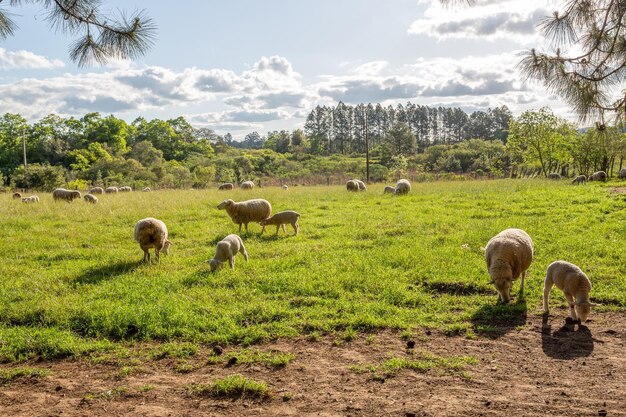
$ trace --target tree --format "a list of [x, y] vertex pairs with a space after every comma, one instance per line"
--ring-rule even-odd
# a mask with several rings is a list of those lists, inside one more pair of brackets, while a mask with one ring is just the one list
[[386, 162], [390, 161], [393, 157], [400, 156], [410, 156], [415, 152], [416, 140], [410, 128], [404, 123], [397, 122], [392, 127], [385, 137], [383, 145], [383, 158]]
[[[101, 12], [101, 0], [11, 0], [8, 7], [16, 7], [23, 3], [39, 4], [43, 10], [47, 20], [51, 27], [58, 31], [71, 34], [76, 36], [70, 48], [70, 58], [80, 66], [85, 66], [95, 62], [99, 64], [104, 64], [112, 59], [134, 59], [142, 56], [152, 47], [157, 28], [143, 10], [127, 16], [123, 13], [116, 19]], [[10, 13], [0, 8], [0, 39], [4, 39], [14, 34], [17, 28], [16, 24], [10, 17]]]

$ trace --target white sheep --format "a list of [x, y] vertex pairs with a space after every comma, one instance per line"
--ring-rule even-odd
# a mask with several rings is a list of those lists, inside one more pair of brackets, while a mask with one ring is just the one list
[[525, 274], [533, 259], [533, 244], [531, 238], [524, 230], [511, 228], [503, 231], [490, 239], [485, 249], [485, 255], [488, 271], [491, 277], [492, 282], [495, 286], [498, 292], [500, 301], [507, 303], [510, 301], [510, 292], [513, 281], [521, 275], [521, 279], [520, 292], [523, 292]]
[[169, 253], [169, 248], [172, 244], [168, 239], [168, 230], [165, 224], [160, 220], [153, 218], [146, 218], [137, 222], [134, 229], [134, 237], [144, 252], [143, 262], [150, 263], [150, 256], [149, 249], [154, 248], [157, 261], [160, 264], [160, 251], [163, 250], [167, 256]]
[[626, 168], [624, 168], [620, 170], [618, 175], [619, 179], [626, 179]]
[[254, 183], [251, 181], [243, 181], [245, 182], [241, 183], [241, 189], [245, 189], [250, 190], [254, 188]]
[[145, 187], [141, 190], [144, 192], [150, 192], [152, 191], [150, 187]]
[[67, 190], [62, 188], [58, 188], [53, 191], [52, 195], [54, 200], [64, 200], [68, 202], [68, 203], [73, 201], [74, 199], [81, 198], [81, 194], [80, 191], [76, 190]]
[[37, 195], [33, 195], [33, 196], [22, 198], [21, 201], [25, 203], [38, 203], [40, 200], [38, 196]]
[[228, 261], [232, 269], [234, 270], [235, 260], [235, 255], [239, 252], [243, 255], [245, 260], [248, 261], [248, 254], [244, 246], [242, 239], [236, 234], [230, 234], [216, 244], [216, 255], [209, 261], [211, 273], [212, 272], [222, 267], [224, 262]]
[[294, 211], [288, 210], [277, 213], [270, 217], [260, 221], [260, 225], [264, 227], [268, 225], [276, 225], [276, 235], [278, 235], [279, 229], [282, 227], [283, 232], [287, 233], [286, 232], [285, 224], [291, 224], [297, 236], [299, 229], [298, 219], [299, 221], [300, 214]]
[[358, 187], [358, 191], [367, 191], [367, 189], [366, 185], [363, 181], [356, 179], [352, 180], [356, 182]]
[[118, 188], [114, 186], [110, 186], [105, 189], [105, 193], [107, 194], [116, 193], [120, 192]]
[[95, 195], [90, 194], [86, 194], [83, 198], [85, 202], [91, 203], [94, 204], [98, 203], [99, 200], [98, 199]]
[[[222, 183], [218, 188], [218, 190], [232, 190], [234, 187], [235, 186], [231, 183]], [[242, 183], [242, 187], [243, 189], [243, 185]]]
[[572, 184], [578, 184], [576, 185], [583, 184], [587, 181], [587, 177], [584, 175], [578, 175], [572, 180]]
[[288, 185], [284, 184], [286, 185], [282, 185], [282, 189], [284, 190], [288, 190], [289, 189]]
[[590, 280], [582, 270], [577, 266], [569, 262], [563, 261], [555, 261], [548, 266], [545, 279], [543, 301], [544, 313], [549, 313], [549, 295], [553, 285], [562, 290], [569, 306], [569, 317], [574, 321], [580, 320], [582, 324], [587, 321], [591, 307], [598, 304], [591, 303], [589, 299], [589, 294], [592, 287]]
[[92, 187], [88, 192], [88, 194], [104, 194], [104, 189], [101, 187]]
[[346, 187], [348, 191], [359, 191], [359, 187], [358, 183], [354, 180], [350, 180], [346, 182]]
[[397, 183], [395, 189], [394, 194], [398, 195], [407, 194], [411, 191], [411, 185], [409, 181], [405, 179], [399, 179]]
[[395, 187], [389, 186], [385, 186], [383, 193], [384, 194], [394, 194], [396, 190]]
[[22, 198], [22, 194], [18, 192], [15, 192], [12, 196], [13, 199], [20, 199]]
[[132, 192], [132, 188], [129, 186], [123, 186], [118, 189], [119, 192]]
[[[234, 223], [239, 225], [239, 233], [243, 223], [247, 232], [249, 222], [259, 222], [269, 217], [270, 217], [272, 208], [270, 203], [266, 200], [262, 199], [254, 199], [241, 202], [235, 202], [231, 199], [227, 199], [220, 203], [216, 208], [226, 210], [226, 211]], [[264, 231], [265, 227], [263, 227], [262, 232]]]
[[589, 176], [588, 181], [601, 181], [605, 182], [607, 178], [607, 175], [605, 171], [598, 171]]

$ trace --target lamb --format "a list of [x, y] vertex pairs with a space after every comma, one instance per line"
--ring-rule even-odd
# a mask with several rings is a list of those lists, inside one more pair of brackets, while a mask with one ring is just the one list
[[[218, 190], [232, 190], [234, 187], [235, 186], [231, 183], [222, 183], [218, 188]], [[242, 183], [242, 187], [243, 189], [243, 185]]]
[[104, 194], [104, 189], [101, 187], [92, 187], [88, 192], [88, 194]]
[[532, 261], [533, 255], [533, 244], [531, 238], [524, 230], [511, 228], [503, 231], [490, 239], [485, 250], [485, 255], [488, 271], [499, 295], [499, 299], [504, 303], [508, 303], [511, 299], [510, 292], [513, 281], [521, 275], [521, 279], [520, 292], [523, 293], [524, 280], [526, 272]]
[[25, 203], [37, 203], [40, 201], [38, 196], [34, 195], [33, 196], [22, 198], [21, 201]]
[[299, 226], [298, 222], [300, 214], [294, 211], [288, 210], [277, 213], [269, 218], [264, 219], [260, 221], [260, 225], [264, 227], [268, 225], [276, 225], [276, 235], [278, 235], [279, 230], [280, 226], [286, 234], [285, 224], [291, 224], [294, 230], [296, 235], [298, 234]]
[[172, 244], [168, 239], [168, 231], [166, 225], [160, 220], [153, 218], [146, 218], [137, 222], [134, 229], [134, 238], [139, 244], [144, 253], [143, 261], [151, 264], [149, 249], [154, 248], [157, 261], [160, 265], [160, 251], [163, 250], [167, 256], [169, 253], [169, 248]]
[[228, 261], [232, 270], [234, 270], [235, 258], [236, 254], [239, 252], [243, 255], [245, 260], [248, 261], [248, 254], [244, 246], [242, 239], [236, 234], [230, 234], [216, 244], [216, 255], [209, 261], [211, 273], [212, 272], [222, 267], [224, 262]]
[[578, 175], [572, 180], [572, 184], [578, 184], [576, 185], [583, 184], [587, 181], [587, 177], [584, 175]]
[[119, 192], [131, 192], [132, 190], [133, 189], [129, 186], [123, 186], [118, 189]]
[[364, 182], [360, 180], [356, 179], [352, 180], [356, 182], [358, 187], [358, 191], [367, 191], [367, 188]]
[[22, 194], [18, 192], [15, 192], [12, 196], [13, 199], [20, 199], [22, 198]]
[[409, 181], [405, 179], [399, 179], [397, 183], [395, 189], [394, 194], [398, 195], [407, 194], [411, 191], [411, 186]]
[[385, 186], [383, 193], [384, 194], [395, 194], [396, 189], [394, 188], [396, 187], [389, 186]]
[[118, 193], [119, 191], [120, 190], [116, 187], [112, 186], [111, 187], [107, 187], [105, 190], [105, 193], [109, 194], [114, 193]]
[[[243, 223], [247, 232], [249, 222], [259, 222], [271, 216], [271, 205], [266, 199], [253, 199], [240, 202], [235, 202], [231, 199], [225, 200], [216, 207], [219, 209], [225, 209], [234, 223], [239, 225], [239, 231], [241, 234], [241, 227]], [[263, 225], [262, 232], [263, 232], [265, 228]]]
[[605, 182], [607, 178], [607, 175], [605, 171], [598, 171], [589, 176], [588, 181], [601, 181]]
[[141, 190], [144, 192], [150, 192], [152, 191], [150, 187], [145, 187]]
[[626, 179], [626, 168], [624, 168], [620, 170], [618, 174], [618, 178], [621, 179]]
[[64, 200], [68, 202], [68, 203], [73, 201], [74, 199], [81, 198], [81, 194], [79, 191], [75, 190], [67, 190], [62, 188], [58, 188], [53, 191], [52, 195], [54, 200]]
[[557, 180], [561, 179], [561, 175], [557, 173], [553, 172], [548, 175], [548, 179]]
[[589, 293], [592, 287], [590, 280], [580, 268], [572, 263], [560, 260], [551, 263], [547, 269], [544, 286], [543, 305], [545, 314], [549, 314], [549, 295], [553, 285], [562, 290], [569, 305], [569, 317], [574, 321], [580, 320], [580, 324], [587, 321], [591, 307], [598, 304], [591, 303], [589, 299]]
[[288, 190], [289, 189], [288, 185], [283, 185], [282, 188], [284, 190]]
[[87, 194], [83, 197], [85, 202], [88, 202], [94, 204], [98, 203], [99, 200], [98, 199], [95, 195], [89, 194]]
[[251, 181], [243, 181], [245, 182], [241, 183], [241, 189], [245, 189], [252, 190], [254, 187], [254, 183]]
[[347, 181], [346, 186], [348, 191], [359, 191], [359, 187], [356, 181], [352, 180], [348, 180], [350, 181]]

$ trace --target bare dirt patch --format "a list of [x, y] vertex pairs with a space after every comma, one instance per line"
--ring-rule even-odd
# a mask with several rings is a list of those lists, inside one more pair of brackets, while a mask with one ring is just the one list
[[[524, 324], [515, 329], [474, 338], [458, 336], [450, 337], [435, 331], [417, 330], [413, 339], [415, 346], [412, 350], [398, 332], [387, 331], [346, 342], [330, 337], [315, 341], [305, 339], [281, 340], [256, 348], [293, 353], [296, 358], [284, 368], [273, 368], [262, 365], [211, 364], [206, 361], [214, 351], [210, 348], [202, 349], [199, 354], [186, 360], [184, 369], [177, 359], [148, 360], [126, 375], [113, 365], [95, 365], [87, 360], [28, 363], [27, 366], [49, 369], [50, 375], [36, 379], [20, 379], [0, 386], [0, 415], [25, 416], [238, 416], [242, 415], [403, 416], [488, 416], [589, 415], [626, 416], [626, 313], [595, 313], [587, 326], [565, 325], [565, 311], [556, 309], [546, 321], [541, 315], [529, 313]], [[423, 373], [412, 370], [403, 370], [393, 377], [375, 378], [369, 373], [356, 373], [350, 368], [355, 365], [380, 364], [390, 357], [411, 358], [426, 352], [442, 357], [471, 356], [478, 362], [465, 368], [466, 375], [449, 373], [436, 369]], [[267, 400], [241, 399], [218, 399], [188, 394], [187, 387], [191, 384], [205, 384], [235, 373], [268, 384], [273, 397]], [[223, 354], [239, 348], [228, 347]]]
[[622, 194], [626, 193], [626, 187], [614, 187], [610, 189], [610, 192], [614, 194]]

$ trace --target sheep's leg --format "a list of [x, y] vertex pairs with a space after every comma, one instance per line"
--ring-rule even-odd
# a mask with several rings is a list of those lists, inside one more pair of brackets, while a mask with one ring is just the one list
[[236, 269], [234, 268], [235, 260], [234, 256], [230, 256], [229, 259], [229, 263], [232, 270]]
[[572, 295], [570, 294], [564, 294], [569, 306], [569, 315], [575, 322], [578, 318], [574, 307], [575, 305], [575, 301]]
[[242, 245], [239, 251], [244, 257], [245, 260], [248, 261], [248, 254], [244, 246]]
[[[241, 233], [242, 225], [242, 223], [239, 223], [239, 233]], [[246, 229], [247, 231], [247, 227], [246, 225]]]
[[261, 234], [263, 234], [265, 230], [265, 227], [267, 226], [263, 225], [262, 226]]
[[157, 263], [158, 264], [160, 265], [160, 250], [157, 248], [155, 248], [155, 252]]
[[520, 295], [521, 293], [523, 296], [524, 288], [524, 283], [526, 271], [523, 271], [521, 275], [520, 291]]
[[279, 232], [280, 226], [281, 225], [277, 225], [276, 228], [275, 236], [277, 236]]
[[553, 285], [553, 283], [552, 279], [548, 277], [547, 275], [545, 279], [544, 286], [543, 303], [544, 313], [549, 313], [549, 297], [551, 289]]
[[149, 251], [144, 249], [144, 254], [143, 261], [146, 263], [150, 263], [150, 256]]
[[293, 223], [292, 226], [295, 232], [295, 236], [296, 235], [298, 234], [299, 226], [297, 222], [295, 223]]

